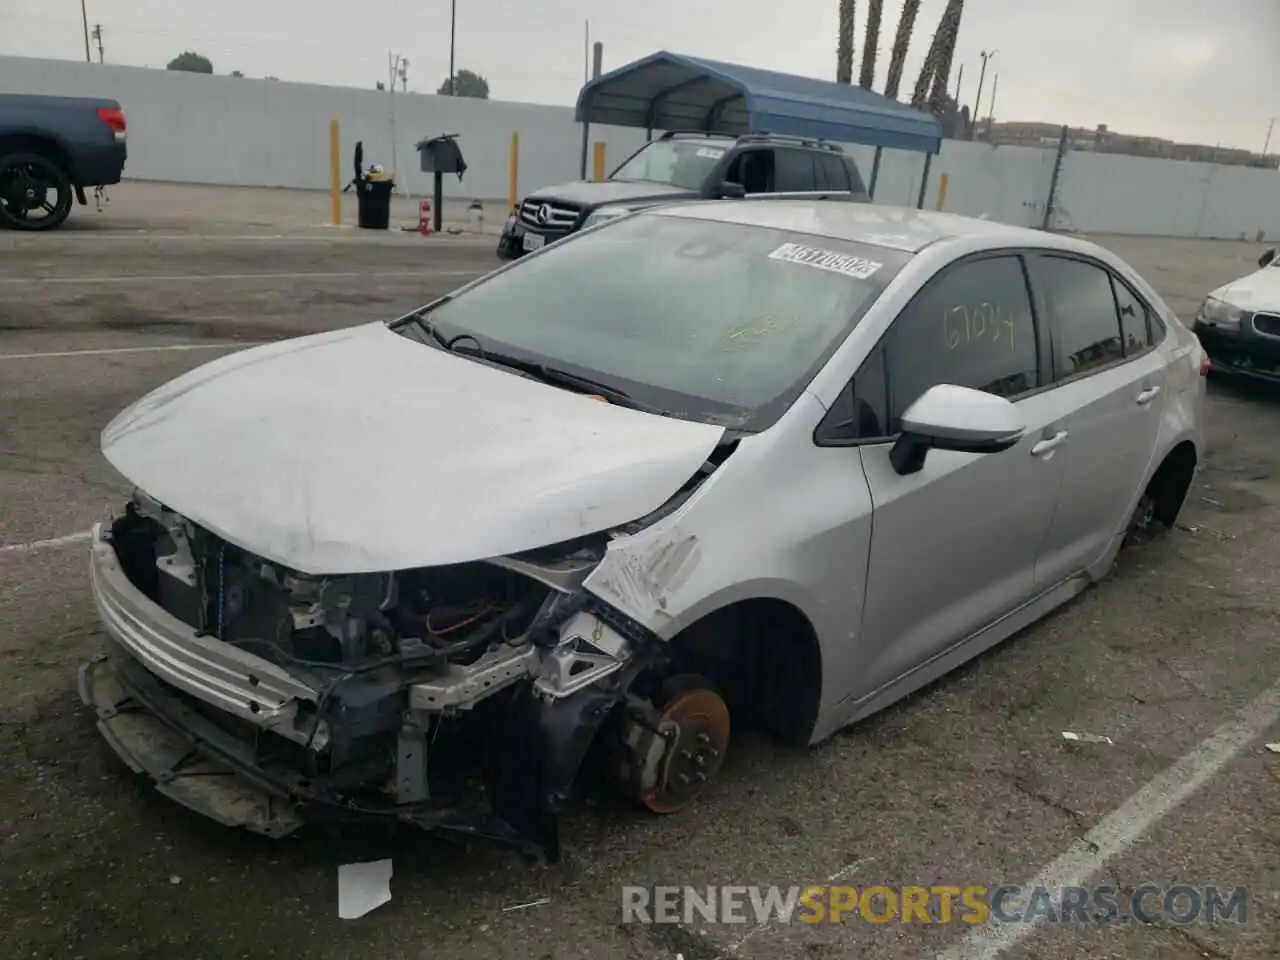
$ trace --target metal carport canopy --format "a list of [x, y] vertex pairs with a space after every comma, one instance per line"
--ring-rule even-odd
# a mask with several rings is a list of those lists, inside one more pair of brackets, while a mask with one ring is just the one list
[[599, 76], [583, 87], [576, 106], [576, 120], [581, 122], [674, 131], [702, 131], [740, 136], [753, 133], [772, 133], [932, 154], [940, 151], [941, 133], [936, 117], [859, 87], [664, 52], [659, 52]]

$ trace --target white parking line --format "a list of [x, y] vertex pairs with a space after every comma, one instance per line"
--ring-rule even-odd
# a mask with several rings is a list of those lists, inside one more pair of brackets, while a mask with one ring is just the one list
[[88, 540], [91, 536], [91, 531], [82, 531], [58, 537], [25, 543], [5, 545], [0, 545], [0, 555], [12, 553], [26, 553], [55, 548]]
[[6, 278], [0, 279], [0, 286], [68, 284], [117, 284], [167, 282], [249, 281], [253, 280], [332, 279], [406, 277], [430, 278], [435, 277], [470, 277], [479, 276], [483, 269], [438, 271], [424, 270], [261, 273], [140, 276], [119, 275], [101, 276]]
[[[1280, 719], [1280, 683], [1275, 684], [1239, 711], [1234, 719], [1220, 726], [1213, 734], [1138, 791], [1119, 808], [1104, 818], [1069, 850], [1041, 870], [1024, 888], [1043, 887], [1051, 893], [1055, 915], [1061, 910], [1061, 888], [1081, 886], [1105, 864], [1127, 850], [1160, 820], [1172, 812]], [[936, 960], [993, 960], [1035, 932], [1043, 913], [1025, 923], [984, 925], [973, 929], [963, 940], [936, 955]]]
[[43, 352], [0, 354], [0, 362], [5, 361], [125, 354], [174, 351], [214, 350], [221, 349], [233, 350], [262, 345], [268, 341], [257, 341], [251, 342], [238, 341], [234, 342], [189, 344], [174, 344], [138, 347], [109, 348]]

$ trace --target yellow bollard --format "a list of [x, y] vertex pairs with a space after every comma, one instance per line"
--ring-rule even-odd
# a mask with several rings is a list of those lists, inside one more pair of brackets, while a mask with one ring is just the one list
[[593, 165], [594, 179], [597, 183], [605, 180], [605, 143], [602, 141], [596, 141], [594, 145]]
[[514, 212], [519, 199], [518, 194], [519, 143], [519, 131], [512, 131], [511, 138], [509, 166], [509, 209]]
[[331, 210], [332, 222], [334, 226], [341, 226], [341, 191], [339, 120], [333, 117], [330, 122], [330, 148], [331, 182], [330, 186], [331, 196]]
[[946, 172], [939, 175], [938, 191], [935, 207], [937, 211], [944, 211], [947, 194], [949, 180], [949, 176]]

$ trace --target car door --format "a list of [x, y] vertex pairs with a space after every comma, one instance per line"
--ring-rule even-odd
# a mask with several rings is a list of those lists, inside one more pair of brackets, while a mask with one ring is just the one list
[[[861, 673], [856, 694], [864, 698], [1031, 599], [1036, 591], [1035, 562], [1054, 515], [1062, 475], [1056, 448], [1061, 441], [1058, 408], [1050, 382], [1048, 350], [1029, 294], [1023, 259], [1014, 253], [961, 260], [934, 278], [900, 314], [854, 378], [853, 418], [862, 437], [860, 452], [873, 503], [872, 536], [858, 655]], [[1008, 451], [978, 455], [931, 449], [920, 472], [901, 477], [890, 464], [890, 451], [902, 414], [926, 389], [945, 382], [1003, 395], [1015, 403], [1026, 429], [1025, 438]], [[884, 437], [867, 436], [878, 428]]]
[[1040, 254], [1030, 260], [1033, 289], [1051, 329], [1060, 418], [1068, 437], [1062, 448], [1063, 494], [1040, 558], [1040, 579], [1054, 583], [1085, 570], [1103, 558], [1127, 526], [1155, 454], [1167, 376], [1166, 360], [1156, 348], [1164, 331], [1154, 312], [1125, 282], [1101, 263], [1082, 257]]

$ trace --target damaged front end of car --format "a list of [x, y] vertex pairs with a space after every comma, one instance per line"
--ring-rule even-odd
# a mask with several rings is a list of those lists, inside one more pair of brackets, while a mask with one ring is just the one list
[[312, 821], [379, 820], [498, 840], [549, 861], [559, 858], [558, 815], [602, 726], [611, 723], [604, 768], [629, 792], [657, 811], [681, 805], [719, 764], [728, 736], [728, 716], [713, 695], [676, 691], [674, 712], [634, 682], [641, 675], [660, 675], [666, 645], [642, 627], [581, 588], [606, 553], [607, 533], [514, 556], [441, 567], [330, 577], [300, 574], [241, 549], [138, 492], [117, 518], [94, 529], [90, 573], [99, 616], [113, 642], [110, 652], [81, 667], [80, 696], [96, 713], [99, 731], [134, 772], [147, 774], [166, 795], [209, 817], [268, 836], [283, 836]]

